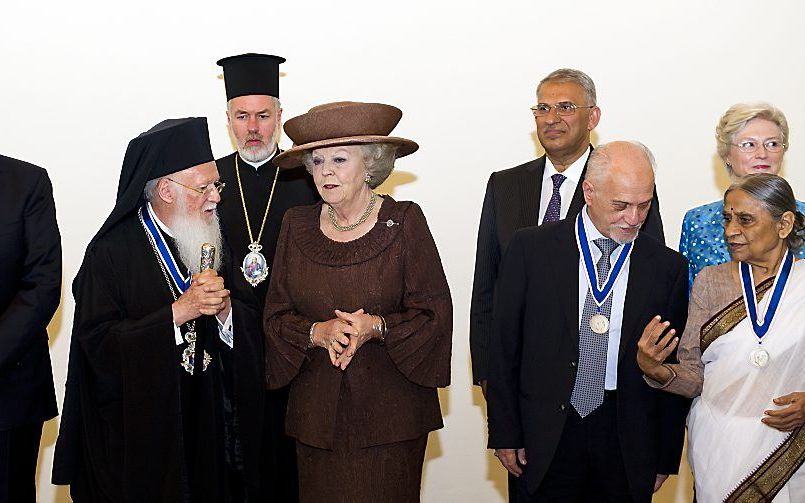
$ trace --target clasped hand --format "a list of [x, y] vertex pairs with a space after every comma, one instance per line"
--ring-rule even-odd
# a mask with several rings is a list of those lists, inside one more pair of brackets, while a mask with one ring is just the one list
[[332, 364], [342, 370], [347, 368], [358, 349], [365, 343], [378, 335], [374, 327], [376, 323], [376, 317], [365, 313], [362, 308], [352, 313], [335, 310], [336, 318], [316, 324], [313, 330], [312, 344], [327, 350]]
[[216, 271], [209, 269], [192, 276], [191, 285], [172, 305], [174, 324], [180, 325], [188, 321], [193, 320], [203, 315], [220, 315], [225, 318], [229, 314], [230, 304], [230, 291], [225, 288], [223, 278], [218, 275]]

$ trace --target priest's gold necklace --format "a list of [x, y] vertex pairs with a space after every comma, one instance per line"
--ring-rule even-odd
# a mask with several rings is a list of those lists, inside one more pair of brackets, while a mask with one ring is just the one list
[[327, 204], [327, 208], [329, 219], [334, 228], [339, 231], [344, 232], [353, 230], [365, 222], [371, 214], [377, 199], [377, 194], [372, 190], [368, 205], [364, 212], [356, 223], [343, 226], [338, 224], [335, 213], [331, 205]]
[[235, 155], [235, 171], [250, 243], [248, 247], [250, 251], [244, 258], [241, 270], [246, 281], [254, 287], [268, 277], [268, 265], [265, 257], [260, 251], [263, 247], [258, 243], [260, 242], [275, 189], [279, 173], [279, 167], [275, 167], [276, 170], [267, 204], [259, 230], [257, 240], [254, 240], [249, 217], [245, 201], [245, 197], [239, 172], [238, 154]]

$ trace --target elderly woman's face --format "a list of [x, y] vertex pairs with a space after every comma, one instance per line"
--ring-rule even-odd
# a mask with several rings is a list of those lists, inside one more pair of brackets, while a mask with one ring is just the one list
[[[781, 168], [785, 150], [777, 152], [769, 152], [765, 146], [770, 142], [776, 141], [782, 143], [782, 134], [777, 124], [767, 119], [756, 118], [749, 121], [744, 128], [735, 134], [726, 160], [731, 166], [735, 177], [742, 177], [748, 174], [761, 173], [778, 174]], [[742, 152], [738, 146], [743, 144], [748, 147], [755, 146], [756, 150], [752, 152]]]
[[362, 149], [358, 146], [350, 145], [317, 149], [312, 152], [312, 169], [310, 170], [317, 188], [324, 202], [334, 206], [352, 201], [358, 194], [367, 187], [365, 181], [366, 171]]
[[733, 190], [726, 196], [723, 212], [724, 235], [733, 260], [748, 262], [765, 261], [773, 251], [780, 248], [790, 232], [790, 228], [783, 220], [775, 221], [770, 212], [756, 199], [743, 190]]

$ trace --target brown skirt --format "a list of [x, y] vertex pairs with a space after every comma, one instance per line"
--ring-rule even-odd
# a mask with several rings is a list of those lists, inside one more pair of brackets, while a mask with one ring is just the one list
[[415, 503], [420, 501], [420, 490], [422, 469], [428, 436], [427, 434], [412, 440], [363, 448], [351, 447], [348, 441], [338, 443], [332, 451], [310, 446], [297, 441], [300, 496], [300, 503], [378, 503]]

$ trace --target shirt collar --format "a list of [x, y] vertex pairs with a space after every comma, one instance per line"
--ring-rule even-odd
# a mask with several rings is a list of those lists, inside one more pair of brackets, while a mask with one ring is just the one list
[[263, 165], [269, 162], [276, 155], [278, 146], [275, 146], [275, 150], [264, 160], [260, 162], [255, 163], [247, 160], [242, 157], [238, 152], [238, 154], [243, 162], [248, 164], [257, 169]]
[[168, 235], [169, 237], [174, 238], [174, 236], [171, 231], [169, 227], [160, 220], [149, 201], [147, 204], [147, 210], [162, 232]]
[[586, 203], [581, 212], [582, 220], [586, 234], [588, 243], [592, 244], [595, 239], [606, 238], [596, 227], [592, 222], [589, 216], [588, 211], [588, 207]]
[[[586, 155], [580, 156], [574, 163], [561, 173], [563, 175], [575, 184], [578, 184], [590, 153], [590, 149], [588, 148]], [[543, 180], [547, 180], [554, 174], [559, 173], [546, 154], [546, 162], [543, 176]]]

